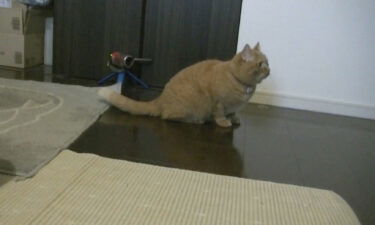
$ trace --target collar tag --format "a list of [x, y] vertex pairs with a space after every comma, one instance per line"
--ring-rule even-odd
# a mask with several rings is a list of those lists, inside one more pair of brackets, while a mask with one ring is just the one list
[[246, 94], [248, 95], [252, 93], [253, 89], [252, 87], [247, 87], [246, 90]]

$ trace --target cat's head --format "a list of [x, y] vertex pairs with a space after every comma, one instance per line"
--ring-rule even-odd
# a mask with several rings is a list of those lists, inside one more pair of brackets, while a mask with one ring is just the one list
[[264, 79], [269, 76], [270, 70], [267, 57], [261, 51], [259, 42], [255, 47], [251, 48], [247, 43], [242, 51], [235, 55], [231, 61], [233, 73], [239, 81], [247, 85], [255, 85], [259, 83]]

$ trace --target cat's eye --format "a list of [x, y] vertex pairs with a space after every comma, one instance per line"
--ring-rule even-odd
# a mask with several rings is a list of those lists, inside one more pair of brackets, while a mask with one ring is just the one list
[[261, 61], [260, 63], [259, 61], [258, 66], [261, 67], [263, 63]]

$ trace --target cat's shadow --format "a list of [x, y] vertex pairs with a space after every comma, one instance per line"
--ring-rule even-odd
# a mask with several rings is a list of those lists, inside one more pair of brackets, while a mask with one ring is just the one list
[[169, 166], [180, 168], [212, 173], [235, 176], [242, 176], [243, 162], [241, 157], [233, 142], [233, 128], [222, 128], [212, 123], [208, 123], [203, 125], [198, 125], [167, 121], [156, 118], [141, 116], [133, 116], [112, 108], [109, 112], [110, 116], [102, 117], [99, 122], [107, 124], [115, 124], [119, 126], [125, 126], [132, 130], [137, 143], [137, 148], [141, 148], [148, 153], [132, 153], [135, 154], [148, 154], [156, 159], [153, 160], [164, 162]]

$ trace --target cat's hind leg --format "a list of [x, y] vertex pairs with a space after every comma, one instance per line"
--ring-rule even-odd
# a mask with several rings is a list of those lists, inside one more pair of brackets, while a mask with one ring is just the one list
[[162, 115], [162, 119], [179, 122], [182, 122], [196, 124], [203, 124], [205, 121], [202, 119], [195, 116], [188, 115], [186, 112], [163, 112]]

